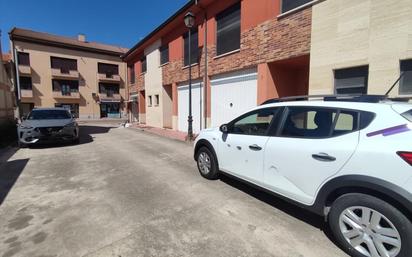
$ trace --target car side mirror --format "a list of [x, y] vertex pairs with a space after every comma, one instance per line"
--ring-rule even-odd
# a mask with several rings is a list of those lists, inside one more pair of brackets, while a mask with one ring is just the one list
[[227, 132], [228, 134], [228, 125], [226, 124], [222, 124], [224, 125], [221, 125], [219, 129], [220, 129], [221, 132], [226, 134]]
[[71, 116], [73, 119], [77, 119], [76, 118], [75, 114], [71, 114]]
[[27, 119], [26, 115], [22, 115], [21, 118], [22, 122], [23, 121]]

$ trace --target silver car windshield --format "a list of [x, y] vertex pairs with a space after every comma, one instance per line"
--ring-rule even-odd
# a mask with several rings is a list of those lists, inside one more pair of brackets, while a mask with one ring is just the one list
[[62, 110], [33, 110], [29, 115], [27, 119], [30, 120], [46, 120], [65, 119], [70, 119], [71, 117], [68, 111]]

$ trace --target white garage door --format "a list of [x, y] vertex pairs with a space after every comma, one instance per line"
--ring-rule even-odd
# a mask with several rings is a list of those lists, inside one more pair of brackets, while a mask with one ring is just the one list
[[257, 69], [248, 69], [227, 74], [214, 76], [211, 81], [211, 124], [213, 128], [221, 125], [227, 123], [257, 105]]
[[[188, 84], [183, 84], [178, 86], [178, 130], [183, 132], [187, 132], [188, 128], [188, 124], [189, 104], [188, 105], [189, 99], [189, 88]], [[201, 111], [205, 108], [201, 108], [201, 97], [203, 88], [201, 82], [197, 81], [192, 83], [192, 106], [193, 128], [193, 132], [196, 133], [200, 132], [201, 128], [200, 127]]]

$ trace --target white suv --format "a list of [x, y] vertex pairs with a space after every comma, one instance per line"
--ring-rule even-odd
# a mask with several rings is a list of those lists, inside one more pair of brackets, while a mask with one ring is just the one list
[[202, 130], [196, 140], [194, 155], [200, 174], [207, 179], [217, 179], [219, 172], [233, 176], [314, 212], [327, 218], [332, 232], [343, 249], [352, 256], [367, 257], [412, 257], [412, 105], [393, 101], [379, 96], [335, 97], [337, 96], [308, 101], [309, 96], [301, 101], [287, 101], [280, 99], [269, 101], [226, 124], [219, 128]]

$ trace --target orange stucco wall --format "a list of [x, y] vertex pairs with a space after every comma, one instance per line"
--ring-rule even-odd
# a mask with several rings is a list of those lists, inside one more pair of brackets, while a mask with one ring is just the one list
[[267, 99], [274, 98], [278, 97], [277, 91], [270, 70], [268, 63], [258, 64], [258, 86], [257, 99], [257, 103], [260, 104], [267, 100]]
[[241, 30], [244, 31], [250, 29], [263, 22], [273, 18], [277, 16], [280, 12], [280, 0], [242, 0], [241, 15], [242, 16], [241, 23]]
[[139, 102], [138, 100], [139, 106], [139, 113], [143, 113], [142, 114], [146, 113], [146, 109], [145, 102], [146, 102], [145, 97], [145, 93], [144, 91], [140, 91], [139, 98]]
[[260, 104], [268, 99], [289, 96], [306, 95], [308, 94], [309, 62], [309, 55], [306, 55], [290, 59], [286, 61], [282, 61], [270, 63], [258, 64], [258, 87], [257, 102]]

